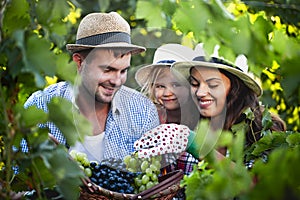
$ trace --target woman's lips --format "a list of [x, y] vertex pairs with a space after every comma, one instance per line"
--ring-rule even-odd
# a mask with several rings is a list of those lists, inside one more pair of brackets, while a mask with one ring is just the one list
[[200, 99], [198, 102], [199, 102], [199, 105], [201, 109], [206, 109], [207, 108], [214, 103], [214, 100], [210, 99], [206, 100], [201, 99], [203, 100]]

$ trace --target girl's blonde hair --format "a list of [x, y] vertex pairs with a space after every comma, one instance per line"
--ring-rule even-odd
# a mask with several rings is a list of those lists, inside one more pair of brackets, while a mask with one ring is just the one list
[[154, 90], [155, 83], [157, 82], [158, 77], [162, 72], [165, 69], [167, 69], [171, 67], [168, 65], [163, 65], [161, 66], [154, 67], [152, 72], [148, 77], [145, 84], [141, 87], [141, 92], [144, 94], [156, 104], [160, 104], [158, 103], [155, 97]]

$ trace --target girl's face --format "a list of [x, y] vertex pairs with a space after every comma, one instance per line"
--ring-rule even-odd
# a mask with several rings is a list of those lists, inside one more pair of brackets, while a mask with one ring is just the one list
[[165, 67], [167, 68], [162, 69], [157, 78], [154, 85], [154, 95], [157, 101], [162, 105], [168, 110], [172, 110], [179, 109], [181, 104], [182, 105], [188, 101], [189, 95], [189, 90], [185, 84], [177, 79], [176, 78], [171, 72], [169, 67]]
[[215, 117], [221, 114], [225, 108], [226, 104], [226, 98], [228, 93], [230, 89], [231, 84], [229, 79], [217, 69], [215, 69], [204, 67], [194, 67], [191, 71], [191, 75], [190, 79], [191, 89], [192, 96], [199, 110], [201, 115], [205, 117]]

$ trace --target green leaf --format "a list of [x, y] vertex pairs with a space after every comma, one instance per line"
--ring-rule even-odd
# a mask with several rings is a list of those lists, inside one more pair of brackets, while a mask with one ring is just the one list
[[23, 126], [27, 127], [38, 126], [36, 125], [40, 123], [44, 123], [46, 122], [48, 118], [48, 114], [43, 111], [44, 110], [39, 109], [35, 106], [31, 106], [30, 108], [24, 109], [23, 107], [18, 110], [20, 112], [21, 116], [21, 121]]
[[232, 43], [231, 47], [233, 48], [234, 52], [238, 53], [239, 54], [243, 54], [247, 55], [249, 52], [252, 45], [251, 31], [250, 30], [251, 25], [248, 17], [246, 16], [244, 16], [237, 19], [234, 24], [235, 28], [235, 32], [233, 37], [230, 38]]
[[136, 17], [138, 19], [145, 19], [147, 22], [147, 26], [150, 28], [165, 28], [166, 26], [166, 22], [164, 13], [163, 13], [160, 5], [160, 1], [154, 0], [150, 1], [139, 1], [137, 2]]
[[27, 67], [32, 68], [33, 68], [44, 75], [52, 76], [56, 75], [55, 74], [56, 67], [55, 62], [56, 57], [50, 50], [51, 43], [44, 38], [40, 38], [36, 35], [32, 35], [27, 39], [26, 44], [26, 55], [30, 66]]
[[9, 2], [6, 9], [4, 9], [5, 13], [4, 12], [3, 27], [2, 33], [8, 36], [12, 34], [17, 30], [21, 30], [26, 29], [26, 28], [30, 22], [29, 9], [29, 5], [27, 1], [25, 0], [12, 0], [14, 1], [9, 1]]
[[[252, 170], [256, 175], [259, 180], [253, 189], [248, 196], [249, 199], [272, 199], [276, 200], [285, 199], [296, 199], [300, 196], [300, 192], [299, 188], [300, 186], [299, 182], [300, 172], [299, 173], [300, 162], [299, 158], [300, 154], [300, 146], [293, 148], [277, 148], [269, 154], [269, 158], [267, 163], [261, 162], [257, 162], [254, 166]], [[275, 184], [269, 184], [271, 183], [277, 183]]]
[[255, 148], [254, 149], [252, 153], [252, 154], [257, 156], [266, 151], [267, 151], [283, 146], [287, 146], [286, 141], [286, 139], [287, 133], [281, 132], [271, 132], [273, 133], [263, 135], [263, 136], [258, 142], [254, 143]]
[[232, 146], [230, 148], [231, 156], [232, 160], [241, 165], [243, 164], [243, 155], [245, 136], [245, 131], [244, 129], [240, 129], [235, 133]]
[[[250, 28], [251, 33], [250, 38], [251, 36], [251, 47], [248, 54], [248, 59], [255, 63], [264, 63], [264, 66], [271, 66], [273, 61], [273, 56], [271, 55], [272, 53], [269, 48], [268, 34], [272, 31], [272, 27], [270, 22], [266, 20], [263, 16], [258, 16], [256, 20]], [[258, 74], [257, 72], [254, 74]]]
[[[27, 139], [29, 147], [35, 149], [32, 151], [35, 151], [40, 148], [48, 147], [48, 146], [47, 142], [49, 138], [48, 133], [49, 132], [48, 129], [37, 129], [39, 130], [34, 130], [29, 134], [27, 134]], [[53, 147], [49, 148], [52, 149], [53, 149]]]
[[291, 147], [299, 145], [298, 146], [300, 145], [300, 133], [294, 133], [289, 135], [288, 135], [286, 139], [286, 140]]
[[254, 120], [255, 118], [253, 111], [249, 108], [247, 108], [243, 113], [245, 114], [247, 119]]
[[[191, 31], [198, 34], [195, 34], [195, 36], [205, 30], [208, 25], [208, 20], [210, 19], [210, 15], [208, 7], [201, 1], [193, 2], [189, 2], [183, 1], [179, 6], [179, 7], [174, 14], [172, 19], [176, 27], [184, 33], [188, 33]], [[198, 11], [201, 10], [201, 12]]]
[[185, 175], [183, 179], [180, 184], [183, 187], [185, 187], [185, 191], [186, 197], [187, 200], [202, 199], [207, 199], [207, 194], [205, 191], [206, 187], [212, 182], [212, 177], [214, 170], [209, 168], [208, 166], [208, 162], [207, 162], [203, 160], [198, 163], [198, 165], [193, 165], [193, 170], [189, 175]]
[[198, 150], [199, 154], [200, 157], [204, 157], [210, 153], [216, 146], [218, 142], [220, 136], [222, 132], [223, 131], [219, 130], [212, 131], [212, 129], [208, 120], [203, 120], [205, 119], [201, 120], [200, 121], [195, 130], [195, 137], [193, 143], [196, 143], [199, 148]]
[[274, 49], [274, 52], [279, 53], [280, 56], [282, 56], [282, 59], [289, 59], [294, 58], [299, 56], [300, 48], [297, 40], [294, 39], [289, 37], [281, 31], [277, 30], [275, 31], [274, 32], [273, 37], [271, 41], [271, 43]]
[[69, 62], [70, 58], [70, 55], [65, 53], [62, 53], [57, 56], [56, 64], [57, 68], [57, 73], [60, 78], [69, 82], [72, 83], [74, 82], [77, 72], [77, 70], [75, 62]]
[[215, 163], [214, 168], [215, 169], [212, 180], [212, 183], [206, 187], [206, 191], [208, 198], [205, 199], [233, 199], [239, 195], [251, 190], [250, 186], [252, 185], [252, 180], [250, 175], [247, 170], [243, 164], [234, 163], [227, 159], [223, 159], [222, 161]]
[[218, 141], [218, 146], [222, 147], [227, 146], [231, 146], [233, 141], [233, 133], [229, 131], [223, 131]]
[[66, 150], [66, 149], [62, 147], [57, 149], [56, 150], [52, 155], [53, 155], [49, 160], [52, 169], [51, 170], [53, 174], [55, 174], [56, 179], [57, 183], [57, 187], [64, 197], [64, 199], [78, 199], [80, 190], [79, 186], [83, 184], [81, 180], [84, 176], [84, 172], [80, 169], [77, 163], [70, 159], [69, 155]]
[[263, 130], [266, 130], [270, 128], [273, 124], [273, 123], [272, 119], [271, 114], [268, 109], [267, 107], [266, 107], [263, 112], [262, 115], [262, 122]]
[[84, 116], [79, 114], [78, 110], [77, 109], [73, 107], [72, 103], [67, 100], [63, 98], [58, 97], [52, 99], [48, 106], [49, 110], [49, 118], [62, 132], [66, 138], [67, 142], [70, 146], [74, 145], [76, 141], [83, 141], [85, 135], [91, 135], [92, 133], [92, 129], [90, 124]]

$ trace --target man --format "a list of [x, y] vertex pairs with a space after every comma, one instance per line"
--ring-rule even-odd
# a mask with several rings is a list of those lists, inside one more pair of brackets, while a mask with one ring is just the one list
[[[42, 91], [38, 91], [32, 94], [25, 104], [25, 108], [34, 105], [47, 112], [47, 105], [53, 97], [58, 96], [65, 98], [72, 102], [77, 111], [87, 118], [91, 122], [93, 129], [92, 136], [86, 136], [83, 144], [78, 143], [71, 148], [88, 154], [88, 159], [101, 161], [103, 159], [112, 157], [117, 158], [122, 158], [134, 151], [133, 143], [140, 138], [143, 133], [159, 125], [158, 115], [154, 104], [147, 98], [138, 92], [123, 85], [126, 81], [127, 77], [127, 72], [130, 66], [131, 55], [143, 52], [146, 48], [131, 44], [130, 37], [130, 26], [119, 14], [113, 12], [109, 13], [93, 13], [88, 15], [83, 18], [79, 25], [76, 38], [76, 44], [67, 44], [67, 48], [72, 54], [73, 61], [77, 64], [77, 71], [81, 81], [75, 87], [66, 82], [60, 82], [52, 85], [46, 88]], [[63, 135], [53, 123], [49, 122], [45, 125], [49, 128], [50, 133], [61, 143], [66, 144], [66, 141]], [[23, 150], [27, 150], [25, 145]]]

